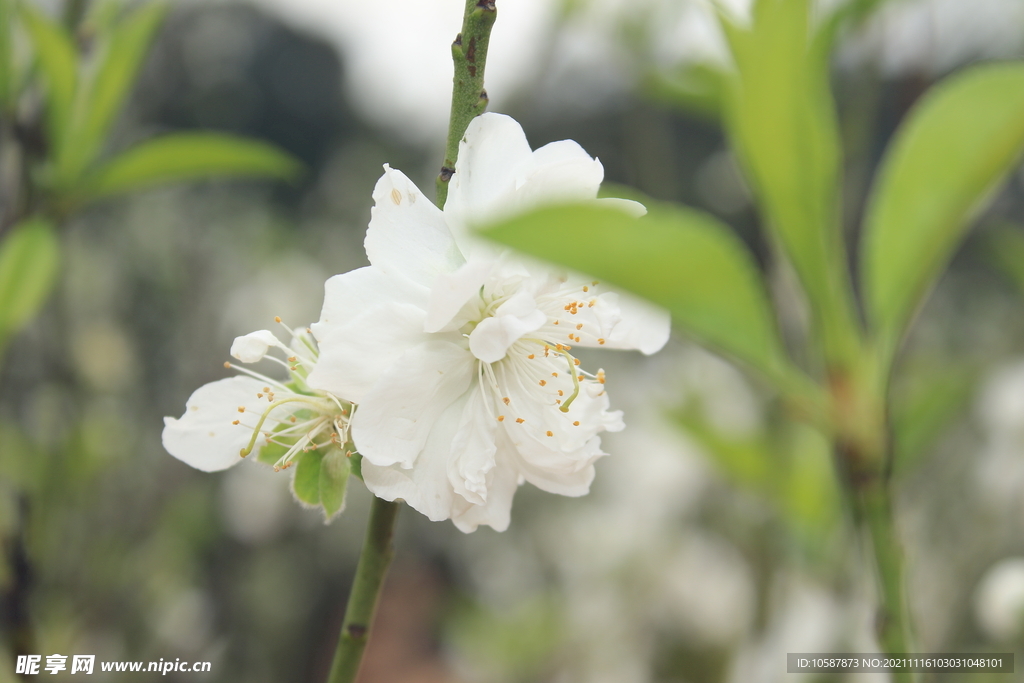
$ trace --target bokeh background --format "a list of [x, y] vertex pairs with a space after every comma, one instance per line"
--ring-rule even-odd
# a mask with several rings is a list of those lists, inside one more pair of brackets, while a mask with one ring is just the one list
[[[248, 461], [219, 475], [196, 472], [162, 451], [162, 416], [178, 416], [194, 388], [221, 377], [231, 339], [282, 318], [296, 326], [317, 320], [325, 278], [366, 264], [362, 243], [374, 184], [385, 162], [404, 171], [429, 193], [443, 151], [451, 78], [448, 48], [461, 23], [461, 1], [251, 0], [182, 2], [173, 4], [111, 138], [112, 152], [164, 131], [199, 129], [233, 132], [275, 143], [302, 160], [308, 170], [296, 184], [239, 180], [181, 184], [100, 203], [63, 224], [60, 284], [40, 316], [10, 344], [0, 370], [0, 574], [5, 634], [27, 616], [41, 653], [95, 653], [100, 660], [209, 660], [212, 674], [168, 674], [166, 681], [322, 681], [327, 673], [363, 531], [369, 494], [353, 479], [348, 509], [331, 524], [294, 503], [284, 474]], [[571, 500], [520, 488], [509, 531], [465, 534], [404, 509], [399, 524], [398, 549], [361, 682], [705, 683], [785, 680], [785, 652], [871, 651], [873, 593], [857, 538], [847, 528], [824, 440], [785, 419], [768, 391], [679, 335], [655, 357], [594, 351], [584, 362], [607, 368], [613, 405], [626, 411], [627, 431], [609, 436], [591, 495]], [[918, 448], [898, 462], [895, 482], [919, 652], [1024, 651], [1024, 251], [1024, 175], [1017, 174], [982, 217], [915, 325], [895, 389], [912, 419], [922, 414]], [[800, 329], [804, 314], [790, 274], [773, 267], [748, 193], [716, 120], [714, 97], [700, 88], [702, 68], [722, 65], [726, 54], [707, 3], [696, 0], [500, 0], [486, 78], [492, 109], [516, 116], [534, 146], [571, 137], [603, 162], [608, 180], [713, 212], [734, 227], [763, 262], [788, 329]], [[832, 71], [847, 157], [844, 193], [851, 244], [878, 158], [897, 124], [927, 86], [975, 61], [1024, 58], [1024, 4], [1016, 0], [890, 0], [843, 34]], [[936, 680], [1024, 680], [1024, 675], [960, 675]], [[15, 680], [6, 650], [0, 654], [0, 681]], [[39, 3], [56, 16], [63, 4]]]

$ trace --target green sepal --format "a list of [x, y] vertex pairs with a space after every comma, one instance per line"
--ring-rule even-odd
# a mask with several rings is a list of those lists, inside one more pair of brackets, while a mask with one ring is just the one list
[[329, 522], [339, 513], [344, 510], [347, 485], [351, 469], [350, 459], [342, 449], [331, 447], [323, 457], [320, 465], [319, 480], [319, 497], [325, 516], [325, 522]]
[[320, 487], [321, 465], [324, 455], [319, 449], [302, 453], [296, 458], [298, 462], [293, 480], [293, 493], [299, 502], [311, 506], [320, 506]]

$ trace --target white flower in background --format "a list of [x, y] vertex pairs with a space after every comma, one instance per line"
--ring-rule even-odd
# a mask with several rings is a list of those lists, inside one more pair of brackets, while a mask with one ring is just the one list
[[664, 346], [669, 334], [668, 315], [639, 301], [607, 291], [599, 283], [478, 247], [464, 232], [469, 225], [525, 209], [546, 201], [594, 200], [604, 169], [575, 142], [562, 140], [532, 152], [519, 125], [508, 117], [488, 113], [474, 120], [466, 134], [444, 212], [436, 208], [403, 173], [386, 167], [372, 194], [375, 201], [365, 243], [370, 266], [328, 279], [321, 320], [312, 327], [322, 355], [308, 377], [308, 385], [358, 403], [351, 422], [353, 441], [363, 457], [362, 475], [371, 492], [387, 500], [402, 499], [434, 521], [450, 518], [464, 532], [486, 523], [498, 530], [507, 529], [513, 495], [524, 480], [550, 492], [573, 496], [586, 494], [594, 475], [593, 462], [603, 455], [598, 433], [623, 429], [620, 411], [610, 411], [602, 372], [585, 373], [572, 353], [574, 346], [637, 349], [650, 354]]
[[[196, 390], [186, 402], [186, 411], [180, 419], [166, 417], [162, 438], [164, 447], [170, 454], [194, 468], [209, 472], [225, 469], [235, 464], [259, 446], [270, 443], [286, 446], [286, 451], [275, 464], [275, 470], [289, 467], [300, 453], [334, 444], [342, 447], [348, 440], [349, 405], [330, 393], [309, 389], [305, 379], [316, 364], [318, 352], [309, 330], [294, 331], [285, 327], [292, 338], [291, 346], [284, 344], [270, 330], [261, 330], [236, 338], [230, 350], [231, 355], [244, 363], [255, 363], [265, 358], [285, 366], [291, 378], [285, 383], [227, 362], [224, 367], [233, 367], [244, 374], [208, 383]], [[281, 351], [284, 360], [269, 354], [272, 349]]]

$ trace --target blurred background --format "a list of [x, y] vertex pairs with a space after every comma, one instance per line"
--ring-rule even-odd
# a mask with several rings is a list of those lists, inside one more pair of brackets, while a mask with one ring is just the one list
[[[182, 1], [172, 4], [108, 142], [110, 154], [162, 132], [203, 129], [234, 133], [274, 143], [302, 160], [307, 172], [296, 182], [226, 180], [178, 184], [97, 203], [63, 221], [58, 285], [39, 317], [9, 344], [0, 371], [0, 580], [5, 636], [28, 623], [41, 653], [95, 653], [100, 660], [211, 660], [212, 674], [168, 674], [166, 681], [321, 681], [326, 677], [363, 533], [369, 494], [353, 479], [348, 509], [330, 525], [292, 501], [287, 473], [247, 462], [224, 473], [203, 474], [170, 457], [160, 444], [163, 415], [178, 416], [194, 388], [227, 375], [222, 365], [233, 337], [268, 326], [276, 314], [295, 326], [317, 320], [326, 277], [366, 264], [362, 241], [382, 163], [404, 170], [429, 194], [442, 155], [450, 92], [450, 44], [462, 24], [460, 0], [365, 2], [350, 0]], [[625, 410], [626, 431], [608, 436], [591, 495], [571, 500], [521, 487], [507, 533], [482, 528], [470, 536], [404, 509], [399, 522], [398, 546], [361, 682], [705, 683], [785, 680], [785, 652], [871, 651], [873, 587], [865, 578], [858, 539], [847, 531], [825, 440], [784, 419], [770, 392], [680, 336], [656, 357], [594, 352], [583, 363], [608, 369], [613, 407]], [[920, 652], [1024, 652], [1024, 177], [1017, 174], [982, 218], [917, 321], [894, 390], [918, 441], [895, 465], [899, 520], [907, 548], [910, 592]], [[703, 74], [726, 66], [726, 53], [709, 4], [698, 0], [500, 0], [486, 79], [492, 109], [517, 117], [534, 147], [571, 137], [604, 163], [607, 180], [712, 212], [733, 226], [764, 263], [786, 326], [799, 330], [803, 313], [790, 272], [773, 270], [752, 203], [716, 120], [716, 96]], [[893, 129], [927, 86], [975, 61], [1024, 58], [1024, 4], [1017, 0], [889, 0], [843, 31], [832, 76], [847, 156], [844, 193], [851, 244], [875, 167]], [[958, 675], [935, 680], [1024, 680], [1023, 674]], [[0, 681], [15, 680], [8, 650], [0, 652]], [[55, 18], [68, 9], [56, 0], [38, 6]], [[743, 17], [744, 0], [729, 0], [728, 9]], [[71, 2], [86, 20], [91, 3]]]

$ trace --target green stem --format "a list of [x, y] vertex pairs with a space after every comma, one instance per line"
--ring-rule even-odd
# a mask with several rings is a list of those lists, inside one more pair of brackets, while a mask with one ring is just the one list
[[484, 74], [491, 29], [496, 17], [495, 0], [466, 0], [462, 31], [451, 46], [454, 65], [453, 91], [448, 134], [444, 160], [436, 183], [438, 207], [443, 208], [447, 197], [449, 180], [455, 172], [460, 143], [472, 119], [485, 111], [488, 103], [488, 98], [484, 85]]
[[343, 623], [329, 678], [327, 683], [351, 683], [355, 681], [368, 640], [383, 581], [394, 553], [393, 538], [396, 519], [400, 504], [374, 497], [372, 505], [367, 530], [346, 609]]
[[[896, 533], [889, 489], [885, 481], [880, 478], [862, 487], [857, 493], [857, 504], [859, 515], [871, 539], [872, 551], [880, 596], [880, 603], [876, 624], [876, 633], [880, 647], [888, 655], [904, 654], [910, 651], [909, 623], [904, 581], [904, 566], [902, 549]], [[914, 679], [910, 672], [893, 672], [894, 683], [909, 683]]]

